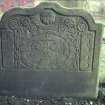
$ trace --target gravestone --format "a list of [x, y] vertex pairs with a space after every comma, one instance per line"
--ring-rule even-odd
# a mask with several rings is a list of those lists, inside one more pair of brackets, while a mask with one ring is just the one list
[[2, 18], [0, 24], [0, 95], [7, 95], [11, 96], [15, 95], [20, 96], [28, 96], [32, 97], [37, 96], [46, 96], [61, 97], [63, 96], [96, 98], [98, 94], [98, 83], [99, 85], [98, 73], [99, 55], [100, 43], [102, 28], [101, 24], [96, 24], [91, 16], [86, 12], [82, 10], [66, 9], [61, 7], [57, 4], [51, 3], [43, 3], [32, 9], [13, 9], [5, 13]]

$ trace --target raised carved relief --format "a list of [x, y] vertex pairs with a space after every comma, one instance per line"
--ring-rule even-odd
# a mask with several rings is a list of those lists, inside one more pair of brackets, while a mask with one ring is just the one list
[[59, 28], [58, 26], [60, 33], [62, 31], [67, 33], [68, 32], [72, 34], [74, 34], [76, 31], [76, 17], [70, 16], [72, 17], [63, 17], [63, 19], [61, 19], [61, 21], [59, 25]]
[[[77, 16], [65, 16], [56, 14], [54, 11], [48, 9], [43, 11], [38, 15], [28, 16], [19, 16], [17, 15], [10, 18], [9, 19], [5, 27], [8, 29], [13, 30], [15, 34], [14, 35], [14, 64], [17, 68], [20, 67], [31, 68], [34, 70], [44, 69], [47, 70], [49, 69], [54, 70], [62, 70], [73, 71], [71, 70], [78, 71], [82, 70], [91, 71], [92, 69], [92, 58], [94, 43], [94, 32], [89, 31], [88, 27], [88, 23], [81, 17]], [[36, 23], [33, 21], [41, 21], [45, 26]], [[48, 24], [49, 26], [50, 24], [50, 29], [46, 28]], [[59, 20], [59, 22], [56, 23], [55, 24], [55, 20]], [[57, 26], [58, 26], [58, 30], [53, 28]]]
[[81, 57], [80, 62], [80, 66], [81, 70], [86, 70], [91, 71], [92, 69], [92, 61], [93, 57], [92, 59], [93, 55], [93, 53], [94, 43], [93, 45], [94, 39], [94, 32], [89, 32], [89, 31], [86, 33], [84, 33], [85, 35], [82, 34], [81, 43], [85, 43], [83, 44], [81, 44], [81, 55], [80, 59]]
[[40, 13], [40, 19], [43, 24], [48, 25], [53, 24], [55, 21], [56, 17], [54, 12], [50, 10], [46, 10]]
[[84, 11], [78, 10], [70, 10], [59, 7], [57, 4], [49, 3], [44, 3], [32, 9], [15, 9], [11, 10], [4, 14], [4, 15], [0, 22], [0, 37], [1, 38], [0, 43], [1, 50], [0, 55], [0, 85], [0, 94], [2, 95], [11, 96], [15, 95], [20, 96], [34, 97], [38, 96], [45, 97], [75, 97], [83, 97], [96, 98], [98, 95], [98, 69], [99, 44], [96, 43], [99, 43], [101, 36], [98, 34], [101, 33], [101, 25], [95, 24], [94, 21], [90, 15]]
[[86, 21], [83, 19], [79, 18], [78, 21], [77, 29], [79, 30], [79, 34], [81, 35], [80, 41], [81, 45], [80, 47], [81, 47], [80, 51], [81, 49], [80, 58], [80, 70], [85, 71], [91, 71], [92, 69], [92, 64], [93, 60], [92, 62], [93, 56], [93, 51], [94, 45], [95, 31], [89, 31], [89, 27], [87, 21]]

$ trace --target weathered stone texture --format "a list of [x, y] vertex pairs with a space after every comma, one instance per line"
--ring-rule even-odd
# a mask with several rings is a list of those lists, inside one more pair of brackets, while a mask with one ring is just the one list
[[102, 29], [101, 25], [95, 23], [91, 16], [86, 12], [82, 10], [74, 10], [66, 9], [62, 8], [56, 4], [49, 4], [45, 3], [41, 4], [35, 8], [31, 9], [15, 9], [11, 10], [4, 14], [1, 20], [0, 45], [1, 49], [0, 56], [0, 85], [0, 93], [4, 95], [12, 95], [12, 94], [30, 96], [61, 96], [86, 97], [92, 98], [97, 97], [98, 91], [98, 65], [99, 55], [100, 41]]

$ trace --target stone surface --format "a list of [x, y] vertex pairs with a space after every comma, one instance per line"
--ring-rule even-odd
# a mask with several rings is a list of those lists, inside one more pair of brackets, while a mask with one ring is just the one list
[[50, 3], [44, 3], [32, 9], [14, 9], [9, 11], [5, 13], [1, 20], [0, 25], [0, 85], [0, 94], [3, 95], [32, 96], [30, 97], [39, 96], [54, 96], [59, 97], [63, 96], [82, 97], [96, 98], [98, 94], [98, 82], [99, 84], [98, 75], [99, 52], [100, 46], [100, 42], [102, 27], [100, 24], [95, 24], [91, 16], [86, 12], [82, 10], [75, 10], [65, 9], [56, 4]]

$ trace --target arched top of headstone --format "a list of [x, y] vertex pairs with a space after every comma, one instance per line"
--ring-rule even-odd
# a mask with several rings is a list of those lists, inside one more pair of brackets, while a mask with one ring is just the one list
[[17, 94], [15, 95], [36, 96], [66, 96], [81, 97], [85, 97], [96, 98], [98, 94], [98, 86], [99, 82], [98, 77], [98, 72], [100, 41], [102, 29], [101, 25], [95, 23], [91, 15], [85, 11], [76, 9], [70, 9], [64, 8], [57, 4], [53, 3], [43, 3], [34, 8], [28, 9], [13, 9], [5, 13], [2, 18], [0, 22], [0, 81], [0, 94], [7, 95], [12, 95]]
[[82, 17], [86, 22], [87, 20], [87, 24], [88, 23], [90, 28], [94, 29], [95, 27], [95, 23], [91, 15], [87, 12], [82, 9], [69, 9], [64, 7], [59, 4], [55, 3], [51, 2], [53, 3], [43, 2], [45, 3], [40, 3], [39, 5], [34, 8], [23, 8], [25, 9], [21, 8], [15, 8], [8, 11], [4, 14], [1, 20], [2, 22], [3, 20], [5, 24], [5, 20], [6, 20], [12, 16], [16, 15], [25, 16], [33, 16], [37, 14], [42, 14], [42, 13], [47, 11], [45, 10], [49, 10], [49, 12], [54, 12], [56, 13], [52, 15], [60, 14], [61, 16], [65, 15], [66, 16], [78, 16]]

